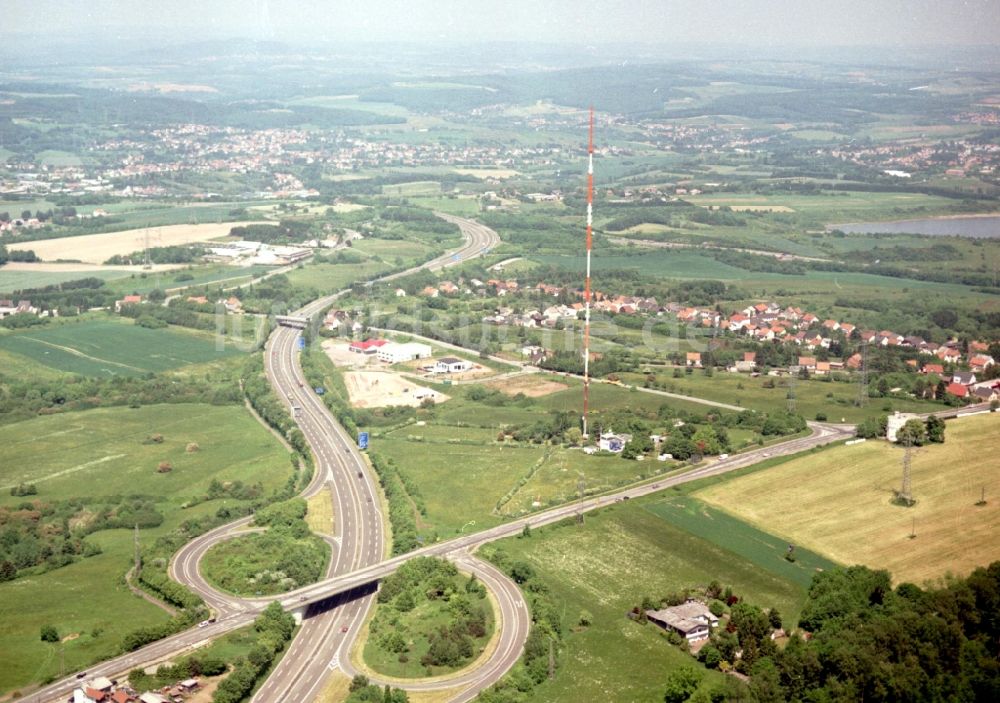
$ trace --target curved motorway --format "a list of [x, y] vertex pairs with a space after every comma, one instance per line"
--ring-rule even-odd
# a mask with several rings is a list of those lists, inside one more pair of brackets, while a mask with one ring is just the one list
[[[308, 497], [331, 487], [337, 536], [326, 579], [278, 597], [284, 608], [308, 613], [290, 649], [253, 699], [262, 703], [275, 701], [302, 702], [313, 700], [329, 671], [338, 668], [351, 675], [350, 649], [373, 602], [374, 583], [414, 556], [434, 555], [452, 559], [462, 569], [476, 574], [495, 596], [500, 612], [500, 640], [488, 660], [453, 677], [401, 685], [414, 690], [467, 687], [450, 700], [466, 702], [497, 680], [518, 660], [528, 633], [529, 612], [518, 587], [502, 573], [468, 553], [477, 546], [521, 531], [525, 525], [543, 526], [614, 502], [653, 493], [679, 484], [747, 466], [769, 456], [792, 453], [849, 437], [849, 428], [811, 422], [812, 435], [738, 455], [657, 482], [635, 486], [607, 496], [573, 502], [480, 532], [438, 543], [388, 560], [379, 490], [355, 444], [308, 385], [296, 358], [299, 330], [279, 326], [270, 337], [265, 352], [265, 372], [276, 391], [289, 406], [297, 406], [296, 419], [315, 456], [315, 475], [303, 495]], [[170, 565], [171, 575], [201, 595], [218, 614], [214, 623], [194, 628], [90, 668], [86, 676], [112, 675], [204, 645], [215, 637], [248, 624], [271, 599], [242, 599], [217, 592], [198, 574], [197, 563], [211, 545], [248, 527], [249, 517], [210, 531], [190, 542], [176, 554]], [[389, 281], [420, 269], [437, 270], [487, 252], [500, 241], [493, 230], [470, 220], [437, 212], [440, 217], [461, 227], [465, 246], [412, 269], [374, 280]], [[21, 699], [32, 703], [64, 698], [80, 681], [70, 676]], [[307, 318], [320, 312], [344, 292], [313, 301], [296, 313]]]

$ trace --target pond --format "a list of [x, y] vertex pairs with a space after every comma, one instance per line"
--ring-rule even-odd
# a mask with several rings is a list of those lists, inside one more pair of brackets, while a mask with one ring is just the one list
[[827, 225], [828, 230], [838, 230], [851, 234], [898, 233], [938, 236], [959, 236], [973, 238], [1000, 238], [1000, 215], [987, 215], [985, 216], [967, 216], [945, 217], [879, 222], [837, 224]]

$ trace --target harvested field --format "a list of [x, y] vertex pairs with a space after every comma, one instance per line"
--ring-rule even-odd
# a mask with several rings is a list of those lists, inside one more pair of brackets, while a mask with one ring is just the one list
[[541, 397], [567, 389], [567, 385], [563, 383], [546, 379], [537, 374], [527, 374], [485, 383], [487, 387], [496, 389], [508, 395], [513, 396], [521, 393], [527, 397]]
[[372, 371], [348, 371], [343, 375], [353, 407], [363, 408], [395, 406], [419, 406], [423, 400], [429, 398], [439, 404], [449, 399], [449, 397], [431, 389], [418, 386], [395, 373]]
[[79, 273], [81, 278], [93, 275], [96, 272], [115, 272], [132, 273], [167, 271], [185, 267], [187, 264], [153, 264], [147, 269], [140, 266], [84, 264], [81, 263], [9, 262], [4, 265], [4, 271], [21, 271], [29, 273]]
[[[945, 444], [921, 447], [912, 458], [912, 485], [917, 504], [909, 509], [892, 504], [892, 497], [901, 480], [903, 450], [882, 440], [838, 447], [702, 489], [695, 496], [718, 506], [757, 527], [845, 564], [859, 563], [891, 571], [894, 582], [909, 581], [919, 583], [951, 573], [964, 577], [973, 568], [1000, 558], [1000, 550], [995, 539], [1000, 526], [1000, 415], [988, 414], [948, 421]], [[986, 505], [977, 505], [985, 490]]]
[[[8, 248], [12, 250], [33, 250], [42, 260], [51, 261], [61, 259], [100, 264], [115, 255], [126, 255], [143, 249], [145, 245], [147, 228], [108, 233], [85, 235], [11, 244]], [[221, 238], [227, 236], [233, 226], [262, 223], [239, 222], [174, 225], [148, 228], [150, 247], [165, 247]]]

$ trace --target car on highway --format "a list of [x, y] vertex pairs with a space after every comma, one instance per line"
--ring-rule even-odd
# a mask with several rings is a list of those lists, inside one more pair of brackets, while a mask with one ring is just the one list
[[363, 478], [363, 472], [359, 470], [357, 473], [357, 477], [359, 478]]
[[198, 627], [201, 628], [208, 626], [210, 624], [209, 620], [204, 620], [198, 623]]
[[76, 674], [76, 678], [79, 679], [83, 678], [87, 675], [87, 671], [83, 671]]
[[343, 625], [341, 628], [341, 632], [343, 633], [347, 633], [349, 630], [349, 626], [347, 625]]

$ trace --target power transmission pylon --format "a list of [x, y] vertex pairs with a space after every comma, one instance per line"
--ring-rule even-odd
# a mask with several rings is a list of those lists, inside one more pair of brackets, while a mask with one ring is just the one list
[[907, 437], [904, 441], [903, 472], [901, 489], [897, 494], [896, 498], [897, 502], [908, 507], [914, 505], [915, 501], [912, 494], [911, 475], [912, 452], [913, 452], [912, 440]]
[[858, 393], [856, 404], [859, 408], [867, 405], [868, 399], [868, 343], [863, 341], [861, 345], [861, 360]]

